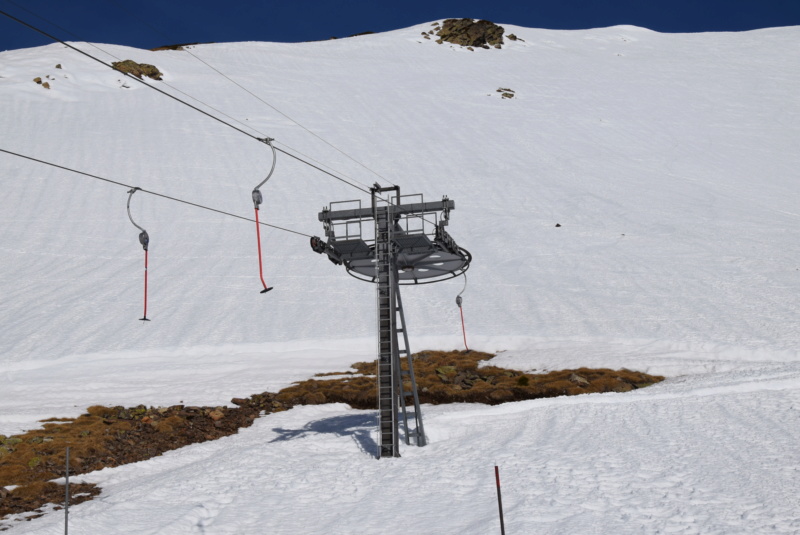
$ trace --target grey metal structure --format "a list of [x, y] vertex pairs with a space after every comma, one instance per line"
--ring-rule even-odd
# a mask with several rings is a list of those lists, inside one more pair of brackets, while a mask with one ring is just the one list
[[[398, 186], [383, 188], [376, 184], [371, 190], [371, 206], [364, 209], [359, 201], [334, 202], [318, 215], [325, 228], [326, 242], [317, 237], [311, 239], [312, 250], [326, 254], [333, 263], [344, 266], [351, 275], [361, 280], [376, 283], [379, 339], [377, 380], [380, 442], [378, 457], [399, 457], [399, 432], [402, 425], [406, 444], [426, 445], [426, 441], [400, 291], [401, 285], [436, 282], [461, 275], [467, 270], [471, 261], [471, 254], [459, 246], [445, 230], [454, 202], [446, 198], [435, 202], [424, 202], [420, 194], [406, 197], [419, 197], [420, 202], [404, 203]], [[414, 427], [410, 427], [408, 406], [413, 403]], [[387, 191], [396, 193], [386, 200], [380, 196]], [[334, 210], [334, 205], [351, 205], [351, 207]]]

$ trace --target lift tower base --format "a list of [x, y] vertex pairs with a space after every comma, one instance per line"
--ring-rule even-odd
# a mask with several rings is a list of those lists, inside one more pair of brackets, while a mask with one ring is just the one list
[[[312, 249], [319, 253], [325, 253], [334, 264], [344, 264], [350, 274], [359, 279], [375, 283], [377, 294], [379, 349], [378, 349], [377, 374], [378, 415], [379, 414], [379, 444], [377, 457], [400, 457], [399, 446], [401, 430], [406, 444], [427, 445], [425, 436], [400, 290], [400, 284], [424, 284], [458, 276], [467, 270], [471, 259], [469, 252], [460, 248], [444, 229], [449, 220], [449, 211], [455, 207], [453, 202], [445, 197], [442, 201], [402, 204], [399, 186], [371, 188], [371, 208], [361, 208], [359, 200], [331, 203], [331, 207], [318, 214], [325, 227], [327, 243], [317, 237], [311, 239]], [[359, 203], [357, 208], [332, 210], [334, 204]], [[375, 231], [372, 239], [364, 238], [365, 223]], [[389, 191], [397, 194], [386, 199], [380, 195]]]

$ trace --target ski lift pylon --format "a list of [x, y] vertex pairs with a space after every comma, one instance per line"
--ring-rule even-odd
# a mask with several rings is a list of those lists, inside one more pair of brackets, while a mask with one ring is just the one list
[[[425, 202], [421, 194], [401, 196], [399, 186], [383, 187], [376, 183], [371, 190], [371, 206], [362, 208], [360, 200], [331, 202], [318, 216], [324, 227], [326, 239], [311, 237], [310, 244], [313, 251], [326, 255], [335, 264], [344, 266], [349, 274], [363, 281], [375, 283], [377, 292], [378, 339], [377, 379], [379, 440], [377, 457], [399, 457], [400, 426], [407, 444], [415, 441], [417, 446], [427, 445], [413, 367], [413, 362], [400, 292], [401, 285], [433, 283], [463, 275], [469, 267], [472, 257], [466, 249], [461, 248], [445, 229], [449, 222], [449, 213], [456, 205], [445, 196], [441, 201]], [[382, 195], [394, 191], [387, 200]], [[415, 198], [420, 202], [402, 202]], [[405, 370], [401, 365], [401, 359], [405, 359]], [[406, 409], [413, 404], [413, 412]]]

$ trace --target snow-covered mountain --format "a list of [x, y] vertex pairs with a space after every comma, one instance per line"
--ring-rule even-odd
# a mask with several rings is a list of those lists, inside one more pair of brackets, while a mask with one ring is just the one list
[[[473, 51], [423, 38], [424, 26], [316, 44], [243, 43], [200, 45], [185, 51], [146, 51], [111, 45], [73, 44], [105, 61], [130, 59], [158, 66], [166, 82], [148, 82], [326, 169], [361, 186], [394, 183], [431, 201], [446, 195], [456, 202], [449, 231], [474, 257], [463, 302], [470, 348], [504, 352], [497, 361], [527, 371], [587, 366], [624, 367], [668, 375], [668, 381], [642, 391], [484, 406], [425, 406], [429, 447], [403, 450], [403, 458], [375, 461], [369, 449], [375, 414], [336, 405], [298, 408], [261, 419], [237, 436], [173, 452], [150, 461], [84, 476], [104, 487], [104, 496], [70, 511], [75, 530], [98, 533], [489, 533], [498, 530], [492, 465], [502, 467], [508, 533], [798, 533], [800, 365], [800, 179], [800, 27], [733, 33], [669, 35], [629, 26], [581, 31], [552, 31], [503, 25], [521, 39], [495, 49]], [[276, 289], [261, 295], [254, 224], [140, 192], [132, 197], [131, 212], [150, 235], [148, 324], [141, 324], [143, 252], [126, 211], [128, 189], [0, 152], [2, 269], [0, 273], [0, 434], [16, 433], [49, 416], [74, 416], [92, 404], [219, 404], [371, 357], [375, 348], [374, 290], [312, 252], [307, 237], [273, 229], [262, 231], [267, 282]], [[252, 215], [251, 191], [270, 169], [272, 155], [266, 146], [60, 45], [0, 53], [0, 148], [246, 217]], [[316, 213], [333, 200], [368, 199], [364, 193], [280, 153], [275, 173], [263, 189], [262, 221], [310, 235], [323, 235]], [[412, 349], [461, 347], [461, 325], [454, 299], [465, 283], [460, 279], [403, 290]], [[12, 533], [57, 533], [62, 519], [53, 515], [14, 527]], [[204, 64], [198, 57], [259, 96], [258, 100]]]

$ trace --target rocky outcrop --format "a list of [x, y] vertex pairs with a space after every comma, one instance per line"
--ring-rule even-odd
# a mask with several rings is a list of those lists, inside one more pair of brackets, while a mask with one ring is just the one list
[[500, 48], [503, 43], [503, 37], [504, 29], [500, 26], [486, 20], [477, 20], [465, 18], [461, 19], [449, 19], [445, 20], [436, 34], [439, 38], [438, 43], [448, 42], [466, 47], [479, 47], [487, 49], [491, 47]]
[[515, 91], [511, 89], [507, 88], [499, 88], [496, 90], [499, 94], [500, 92], [503, 99], [509, 99], [514, 98], [515, 94]]
[[155, 80], [162, 80], [163, 74], [153, 65], [134, 62], [133, 60], [125, 60], [118, 62], [113, 62], [112, 65], [116, 70], [136, 77], [140, 79], [145, 76]]

